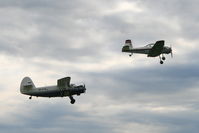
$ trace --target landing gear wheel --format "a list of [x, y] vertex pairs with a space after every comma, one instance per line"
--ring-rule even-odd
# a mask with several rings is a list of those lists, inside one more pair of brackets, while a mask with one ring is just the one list
[[70, 103], [73, 104], [75, 103], [75, 99], [71, 96], [69, 96], [70, 100], [71, 100]]
[[32, 96], [30, 96], [29, 99], [32, 99]]
[[129, 54], [129, 57], [133, 56], [131, 55], [133, 54]]
[[167, 58], [163, 57], [162, 56], [162, 60], [165, 60]]
[[163, 64], [163, 61], [160, 61], [160, 64]]
[[75, 99], [73, 99], [73, 101], [72, 99], [70, 103], [73, 104], [75, 103]]

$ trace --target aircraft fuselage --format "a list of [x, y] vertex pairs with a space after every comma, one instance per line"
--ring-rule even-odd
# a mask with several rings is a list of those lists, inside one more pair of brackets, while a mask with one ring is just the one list
[[80, 95], [81, 93], [85, 93], [86, 90], [85, 85], [79, 85], [79, 86], [72, 84], [70, 84], [70, 77], [63, 78], [58, 80], [58, 84], [53, 86], [37, 87], [35, 87], [34, 83], [32, 81], [29, 77], [25, 77], [22, 81], [21, 83], [20, 90], [21, 93], [26, 95], [30, 95], [29, 99], [33, 98], [32, 97], [32, 96], [41, 97], [64, 97], [68, 96], [71, 100], [72, 105], [75, 101], [75, 98], [74, 100], [73, 95]]
[[28, 90], [22, 93], [24, 94], [32, 96], [45, 97], [62, 97], [74, 95], [80, 95], [80, 94], [85, 92], [85, 89], [82, 87], [66, 88], [60, 88], [57, 86], [49, 86], [45, 87], [41, 87], [35, 88], [31, 90]]

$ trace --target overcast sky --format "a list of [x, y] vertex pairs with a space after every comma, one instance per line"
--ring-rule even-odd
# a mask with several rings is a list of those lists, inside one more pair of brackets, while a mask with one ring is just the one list
[[[5, 133], [14, 133], [18, 132], [25, 133], [42, 133], [46, 132], [51, 133], [57, 132], [62, 133], [133, 133], [198, 133], [199, 129], [199, 60], [198, 43], [199, 27], [198, 0], [160, 0], [156, 1], [148, 0], [65, 0], [0, 0], [0, 72], [0, 110], [0, 132]], [[28, 96], [20, 94], [19, 88], [21, 80], [26, 76], [31, 77], [36, 86], [55, 85], [57, 79], [67, 76], [71, 76], [71, 83], [86, 83], [87, 92], [79, 97], [75, 96], [76, 103], [72, 106], [68, 97], [62, 98], [38, 98], [34, 97], [29, 101]], [[174, 55], [174, 59], [169, 55], [166, 56], [166, 62], [162, 65], [159, 64], [159, 58], [147, 58], [146, 55], [134, 55], [130, 58], [127, 53], [122, 53], [121, 49], [126, 39], [131, 39], [134, 47], [142, 46], [164, 39], [167, 46], [172, 46]]]

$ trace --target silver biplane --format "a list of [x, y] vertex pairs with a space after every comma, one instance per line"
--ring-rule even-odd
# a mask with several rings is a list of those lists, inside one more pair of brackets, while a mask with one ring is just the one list
[[74, 104], [75, 102], [75, 98], [74, 100], [73, 95], [78, 95], [78, 97], [81, 93], [85, 93], [86, 90], [85, 85], [80, 85], [70, 84], [70, 82], [71, 78], [69, 77], [62, 78], [57, 80], [57, 85], [51, 86], [39, 87], [35, 87], [34, 83], [33, 82], [29, 77], [25, 77], [21, 82], [20, 89], [21, 94], [30, 95], [29, 99], [32, 99], [32, 96], [41, 97], [66, 97], [68, 96], [70, 98], [71, 102], [71, 104]]

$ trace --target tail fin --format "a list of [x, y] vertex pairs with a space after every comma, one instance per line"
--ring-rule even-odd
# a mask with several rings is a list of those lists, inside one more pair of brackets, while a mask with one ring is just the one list
[[33, 82], [29, 77], [24, 77], [26, 78], [23, 78], [22, 82], [21, 80], [20, 91], [21, 93], [25, 93], [30, 90], [35, 88], [35, 86]]
[[122, 52], [129, 52], [133, 47], [131, 41], [132, 40], [126, 40], [124, 45], [122, 49]]

